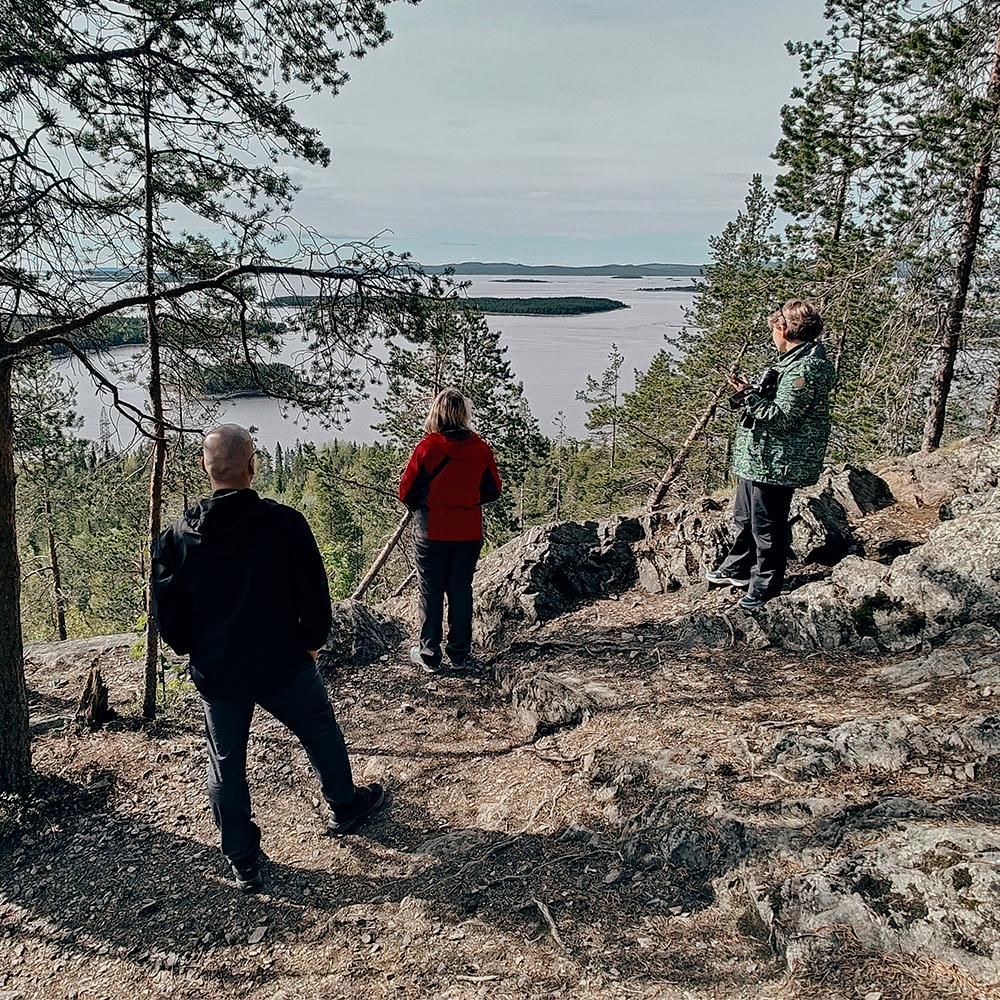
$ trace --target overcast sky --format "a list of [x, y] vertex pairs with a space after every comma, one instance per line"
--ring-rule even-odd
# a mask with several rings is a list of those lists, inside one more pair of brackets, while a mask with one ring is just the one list
[[303, 119], [322, 128], [335, 156], [330, 169], [295, 172], [302, 189], [296, 214], [333, 237], [362, 238], [390, 229], [392, 244], [426, 263], [508, 259], [527, 263], [702, 262], [709, 237], [739, 210], [750, 175], [759, 171], [772, 178], [775, 166], [769, 157], [778, 136], [778, 111], [797, 79], [797, 62], [784, 51], [785, 40], [818, 37], [823, 31], [820, 0], [425, 0], [416, 7], [391, 5], [392, 42], [353, 66], [351, 80], [338, 98], [310, 97], [300, 106]]

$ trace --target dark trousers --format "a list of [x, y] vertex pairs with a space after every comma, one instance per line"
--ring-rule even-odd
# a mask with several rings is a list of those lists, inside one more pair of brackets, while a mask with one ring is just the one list
[[462, 664], [471, 653], [473, 608], [472, 585], [475, 570], [482, 546], [482, 541], [449, 542], [417, 539], [415, 546], [421, 622], [420, 641], [421, 656], [430, 666], [437, 667], [442, 661], [443, 610], [444, 596], [448, 596], [448, 635], [446, 653], [453, 664]]
[[784, 580], [790, 544], [789, 515], [794, 488], [760, 483], [741, 479], [738, 486], [735, 500], [734, 519], [737, 529], [737, 535], [728, 555], [718, 569], [727, 575], [750, 580], [748, 596], [768, 599], [780, 593]]
[[316, 666], [310, 662], [287, 688], [256, 703], [252, 700], [227, 700], [202, 698], [205, 717], [208, 755], [208, 793], [216, 824], [220, 830], [222, 851], [229, 860], [238, 863], [256, 858], [260, 842], [260, 830], [253, 821], [246, 770], [248, 741], [251, 721], [257, 703], [292, 731], [304, 748], [321, 785], [324, 798], [331, 808], [347, 805], [354, 797], [354, 784], [344, 739]]

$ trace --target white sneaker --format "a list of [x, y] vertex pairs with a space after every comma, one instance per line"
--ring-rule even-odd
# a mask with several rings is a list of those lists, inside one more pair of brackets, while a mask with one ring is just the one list
[[435, 668], [426, 662], [423, 657], [419, 646], [413, 646], [410, 650], [410, 661], [415, 665], [420, 667], [425, 674], [436, 674], [440, 672], [439, 668]]

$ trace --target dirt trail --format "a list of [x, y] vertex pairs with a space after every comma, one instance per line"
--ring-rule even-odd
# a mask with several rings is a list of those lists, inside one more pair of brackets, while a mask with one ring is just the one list
[[838, 826], [846, 810], [894, 795], [946, 801], [970, 790], [1000, 792], [1000, 775], [984, 771], [970, 783], [960, 773], [910, 766], [891, 773], [873, 768], [797, 778], [766, 762], [767, 750], [785, 729], [824, 731], [846, 720], [908, 714], [940, 724], [984, 712], [983, 695], [953, 680], [908, 697], [882, 687], [873, 664], [856, 657], [672, 648], [662, 624], [682, 610], [677, 598], [630, 594], [583, 608], [527, 635], [499, 665], [502, 672], [546, 672], [587, 682], [595, 693], [591, 716], [538, 737], [486, 673], [472, 680], [426, 679], [407, 664], [386, 661], [327, 678], [360, 781], [380, 780], [390, 788], [391, 806], [361, 834], [336, 841], [323, 836], [315, 784], [302, 751], [262, 712], [256, 721], [250, 755], [251, 787], [268, 861], [264, 895], [244, 898], [228, 883], [205, 799], [200, 718], [191, 692], [180, 693], [166, 718], [147, 731], [130, 722], [140, 672], [122, 647], [101, 662], [120, 719], [103, 732], [83, 733], [59, 720], [73, 714], [85, 664], [33, 659], [28, 678], [37, 726], [34, 761], [48, 792], [31, 834], [0, 842], [0, 998], [229, 997], [597, 998], [980, 998], [995, 995], [942, 961], [904, 957], [876, 961], [843, 952], [835, 968], [786, 970], [746, 896], [749, 871], [759, 883], [795, 873], [805, 848], [817, 863], [845, 848]]

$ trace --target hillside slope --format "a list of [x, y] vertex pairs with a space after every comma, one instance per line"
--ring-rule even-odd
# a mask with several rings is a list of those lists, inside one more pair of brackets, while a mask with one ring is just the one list
[[[635, 584], [636, 563], [656, 561], [645, 585], [678, 582], [676, 553], [695, 578], [725, 511], [689, 513], [659, 525], [655, 540], [627, 519], [610, 525], [536, 529], [483, 564], [479, 634], [495, 648], [482, 675], [470, 680], [426, 678], [376, 641], [386, 621], [352, 608], [326, 654], [329, 684], [360, 778], [383, 780], [392, 789], [390, 809], [363, 834], [335, 842], [321, 836], [316, 790], [302, 752], [261, 713], [251, 749], [252, 789], [270, 863], [261, 898], [242, 898], [226, 882], [202, 788], [204, 758], [198, 712], [190, 691], [176, 691], [170, 715], [148, 731], [124, 720], [96, 733], [78, 731], [69, 720], [92, 661], [103, 665], [113, 702], [123, 714], [133, 710], [140, 668], [129, 658], [132, 636], [49, 645], [29, 650], [36, 760], [47, 794], [29, 833], [12, 833], [0, 846], [0, 996], [157, 997], [997, 998], [1000, 956], [1000, 632], [988, 566], [1000, 513], [988, 503], [1000, 462], [970, 448], [916, 471], [910, 464], [884, 474], [902, 502], [851, 523], [879, 564], [853, 556], [901, 601], [850, 617], [865, 573], [805, 568], [818, 578], [755, 619], [734, 611], [730, 592], [708, 592], [691, 582], [661, 594]], [[971, 549], [972, 601], [936, 607], [925, 635], [895, 649], [913, 574], [937, 573], [935, 558], [958, 568], [952, 541]], [[848, 619], [864, 626], [845, 641], [789, 649], [791, 622], [811, 622], [813, 608], [848, 607]], [[963, 492], [972, 500], [949, 500], [951, 520], [937, 526], [937, 504]]]

